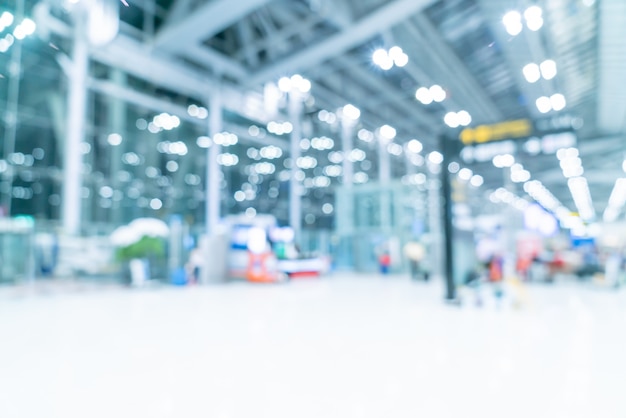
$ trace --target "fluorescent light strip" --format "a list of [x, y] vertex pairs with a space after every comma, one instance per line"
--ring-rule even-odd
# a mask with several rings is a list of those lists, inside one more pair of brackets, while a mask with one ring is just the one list
[[526, 200], [503, 188], [499, 188], [490, 195], [490, 200], [494, 203], [505, 203], [523, 212], [527, 207], [528, 209], [529, 204]]
[[571, 146], [571, 148], [563, 148], [558, 151], [557, 154], [564, 177], [568, 179], [568, 186], [580, 216], [585, 221], [592, 221], [596, 216], [591, 197], [587, 181], [583, 176], [584, 171], [578, 149]]
[[580, 216], [585, 221], [592, 221], [595, 217], [595, 210], [593, 207], [591, 196], [587, 181], [584, 177], [576, 177], [568, 179], [568, 186], [572, 195]]
[[608, 206], [603, 215], [603, 220], [606, 222], [612, 222], [616, 221], [621, 213], [622, 208], [626, 203], [626, 177], [617, 179], [611, 194], [609, 201]]

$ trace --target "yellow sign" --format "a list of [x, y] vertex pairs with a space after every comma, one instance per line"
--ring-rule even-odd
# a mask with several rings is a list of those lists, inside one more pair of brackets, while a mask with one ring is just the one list
[[475, 143], [483, 143], [513, 138], [521, 138], [530, 136], [533, 131], [533, 126], [530, 120], [526, 119], [520, 119], [518, 120], [508, 121], [496, 124], [488, 125], [481, 125], [475, 128], [465, 128], [460, 134], [460, 139], [463, 144], [468, 145]]

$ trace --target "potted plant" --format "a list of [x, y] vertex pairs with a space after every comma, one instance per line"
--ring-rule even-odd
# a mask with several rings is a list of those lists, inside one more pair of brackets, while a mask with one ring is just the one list
[[139, 287], [143, 285], [150, 277], [150, 263], [154, 261], [165, 257], [165, 253], [166, 239], [169, 235], [169, 229], [166, 223], [160, 220], [153, 218], [138, 218], [127, 225], [118, 227], [111, 235], [111, 242], [116, 248], [116, 257], [118, 261], [127, 265], [130, 273], [130, 281], [132, 286]]

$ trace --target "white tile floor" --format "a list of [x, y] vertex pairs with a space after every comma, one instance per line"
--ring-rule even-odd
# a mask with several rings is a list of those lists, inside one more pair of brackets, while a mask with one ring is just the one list
[[403, 278], [347, 277], [336, 276], [323, 280], [302, 281], [280, 286], [239, 284], [200, 288], [170, 288], [143, 290], [111, 289], [26, 295], [13, 289], [0, 289], [0, 418], [221, 418], [482, 417], [626, 418], [626, 294], [569, 285], [529, 288], [528, 304], [522, 309], [466, 306], [459, 308], [441, 304], [442, 286], [412, 283]]

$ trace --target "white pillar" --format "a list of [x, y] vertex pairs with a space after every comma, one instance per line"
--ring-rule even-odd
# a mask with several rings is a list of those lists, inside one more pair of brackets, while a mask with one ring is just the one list
[[[127, 126], [127, 113], [128, 107], [126, 101], [117, 97], [111, 96], [109, 99], [109, 130], [108, 134], [116, 133], [122, 136], [122, 144], [115, 146], [109, 145], [110, 149], [110, 172], [111, 186], [117, 193], [121, 187], [118, 174], [122, 169], [122, 156], [126, 148], [128, 131]], [[111, 215], [109, 218], [114, 224], [121, 224], [123, 217], [123, 206], [122, 201], [113, 200], [111, 210]], [[111, 75], [111, 80], [121, 87], [125, 87], [127, 79], [126, 74], [118, 68], [113, 68]]]
[[353, 143], [354, 127], [355, 126], [354, 121], [344, 118], [342, 121], [342, 149], [344, 157], [342, 165], [343, 172], [342, 177], [344, 186], [348, 187], [352, 187], [353, 183], [353, 171], [354, 173], [353, 162], [349, 159], [350, 154], [354, 147]]
[[[8, 90], [6, 100], [5, 127], [3, 143], [3, 155], [6, 160], [15, 151], [15, 147], [17, 136], [17, 131], [19, 116], [19, 101], [22, 72], [22, 42], [16, 42], [12, 49], [8, 67], [9, 71], [9, 75]], [[15, 174], [13, 170], [6, 170], [2, 180], [6, 191], [0, 200], [5, 204], [6, 216], [11, 216], [13, 180]], [[16, 11], [15, 18], [21, 20], [24, 16], [24, 0], [18, 0], [16, 6]]]
[[438, 173], [433, 170], [432, 163], [428, 162], [429, 168], [428, 172], [429, 174], [427, 183], [428, 187], [428, 216], [430, 244], [430, 259], [431, 273], [435, 276], [441, 276], [443, 273], [443, 239], [442, 216], [443, 205], [441, 199], [441, 181]]
[[[502, 241], [504, 248], [503, 255], [503, 262], [502, 271], [505, 279], [506, 278], [514, 277], [516, 273], [516, 244], [515, 229], [516, 210], [510, 205], [505, 205], [502, 233]], [[511, 179], [511, 167], [506, 167], [502, 169], [504, 188], [512, 193], [516, 192], [514, 184]]]
[[[221, 145], [217, 144], [213, 142], [207, 151], [206, 194], [206, 226], [208, 236], [215, 235], [220, 221], [220, 215], [221, 201], [220, 197], [221, 191], [220, 186], [221, 168], [218, 162], [218, 157], [221, 151]], [[223, 111], [222, 92], [219, 86], [213, 91], [209, 101], [210, 112], [209, 121], [209, 137], [214, 138], [216, 134], [222, 132], [223, 120]]]
[[381, 189], [380, 196], [380, 213], [381, 227], [383, 231], [388, 231], [391, 227], [391, 191], [390, 187], [391, 176], [390, 155], [387, 149], [389, 142], [389, 140], [379, 135], [378, 137], [379, 151], [379, 181]]
[[379, 136], [378, 138], [379, 150], [379, 180], [382, 185], [388, 185], [391, 179], [390, 155], [387, 149], [388, 145], [390, 141], [384, 138]]
[[404, 147], [405, 165], [405, 170], [407, 175], [412, 175], [417, 174], [418, 171], [416, 166], [413, 162], [413, 157], [416, 155], [413, 153], [406, 146]]
[[296, 240], [300, 238], [302, 219], [302, 208], [301, 197], [302, 183], [295, 177], [298, 170], [297, 161], [301, 154], [301, 150], [300, 143], [302, 138], [301, 127], [302, 99], [300, 92], [294, 88], [289, 94], [289, 112], [290, 120], [293, 126], [293, 130], [291, 134], [290, 151], [290, 155], [292, 162], [289, 189], [289, 223], [295, 232]]
[[342, 121], [342, 149], [344, 158], [342, 164], [342, 177], [344, 189], [340, 196], [336, 196], [337, 202], [341, 201], [343, 204], [337, 206], [341, 208], [341, 213], [336, 214], [338, 222], [342, 224], [342, 229], [349, 234], [354, 234], [355, 219], [354, 206], [353, 181], [354, 165], [350, 158], [350, 154], [354, 147], [353, 141], [354, 129], [356, 125], [356, 121], [349, 119], [344, 113]]
[[69, 80], [67, 126], [67, 135], [64, 150], [64, 168], [62, 214], [62, 223], [64, 232], [70, 235], [80, 235], [82, 205], [81, 192], [83, 176], [82, 170], [83, 160], [80, 146], [84, 139], [85, 131], [87, 96], [87, 80], [89, 65], [88, 45], [81, 26], [81, 19], [77, 16], [72, 55], [71, 70], [69, 74]]

